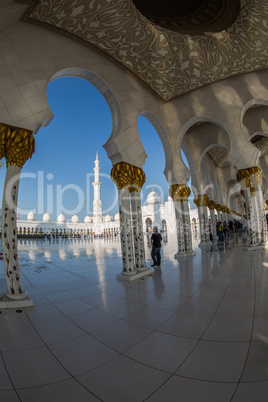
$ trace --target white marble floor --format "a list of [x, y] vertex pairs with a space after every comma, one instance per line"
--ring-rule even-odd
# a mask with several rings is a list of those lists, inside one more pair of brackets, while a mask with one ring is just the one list
[[[234, 234], [226, 245], [202, 250], [196, 247], [196, 256], [176, 262], [173, 257], [177, 250], [174, 241], [163, 245], [162, 267], [154, 269], [153, 275], [130, 283], [117, 280], [115, 275], [121, 272], [120, 243], [101, 240], [19, 241], [19, 256], [24, 288], [34, 301], [34, 307], [14, 310], [2, 310], [0, 316], [0, 401], [51, 402], [71, 401], [138, 402], [144, 401], [155, 402], [221, 402], [268, 402], [268, 268], [267, 251], [246, 251], [246, 245], [240, 235]], [[6, 286], [1, 262], [0, 291], [4, 294]], [[147, 252], [148, 267], [151, 263], [148, 247]], [[199, 243], [195, 237], [195, 247]]]

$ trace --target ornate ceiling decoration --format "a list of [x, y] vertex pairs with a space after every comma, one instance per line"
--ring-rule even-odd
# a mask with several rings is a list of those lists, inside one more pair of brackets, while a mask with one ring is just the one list
[[254, 144], [255, 148], [256, 146], [261, 152], [261, 156], [264, 156], [268, 154], [268, 138], [264, 136], [254, 141], [251, 142]]
[[225, 149], [227, 148], [217, 147], [212, 147], [208, 152], [216, 166], [220, 168], [224, 166], [225, 166], [229, 156], [229, 150]]
[[32, 6], [23, 21], [40, 24], [44, 27], [55, 29], [87, 45], [92, 45], [134, 74], [140, 80], [156, 95], [164, 101], [168, 101], [195, 89], [228, 77], [268, 67], [268, 51], [267, 47], [268, 31], [268, 9], [266, 0], [240, 0], [241, 6], [238, 17], [232, 26], [220, 32], [207, 35], [190, 35], [172, 31], [159, 27], [143, 16], [137, 9], [131, 0], [36, 0], [31, 2]]
[[139, 11], [149, 20], [155, 24], [172, 31], [190, 34], [201, 34], [209, 32], [218, 32], [227, 28], [235, 21], [238, 16], [240, 5], [239, 0], [189, 0], [185, 1], [175, 0], [133, 0], [133, 2]]

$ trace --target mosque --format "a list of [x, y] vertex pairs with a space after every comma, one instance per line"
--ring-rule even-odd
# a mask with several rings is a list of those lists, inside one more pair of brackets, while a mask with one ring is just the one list
[[[93, 212], [93, 217], [86, 216], [83, 222], [79, 222], [78, 215], [73, 215], [70, 222], [66, 222], [65, 216], [61, 213], [58, 217], [56, 222], [52, 222], [49, 213], [44, 213], [42, 221], [36, 221], [34, 212], [30, 211], [27, 216], [27, 220], [17, 219], [17, 229], [18, 237], [48, 235], [85, 236], [94, 235], [92, 236], [117, 235], [120, 231], [120, 217], [118, 213], [113, 217], [108, 214], [102, 217], [101, 184], [99, 179], [100, 165], [99, 157], [97, 152], [94, 169], [94, 180], [92, 184], [94, 189]], [[145, 206], [142, 206], [142, 220], [144, 233], [151, 233], [153, 226], [157, 226], [161, 232], [168, 234], [172, 234], [176, 232], [176, 226], [174, 226], [175, 218], [175, 212], [173, 199], [169, 196], [167, 201], [161, 205], [161, 196], [152, 189], [147, 197]], [[191, 209], [190, 212], [192, 226], [196, 226], [199, 222], [197, 209]]]
[[[268, 267], [266, 207], [268, 200], [268, 1], [262, 0], [1, 0], [0, 5], [0, 158], [7, 165], [2, 201], [2, 268], [0, 272], [0, 400], [21, 402], [45, 401], [163, 402], [215, 402], [266, 402], [268, 393]], [[69, 223], [62, 214], [54, 224], [46, 213], [42, 222], [35, 221], [32, 213], [24, 223], [19, 221], [18, 231], [84, 230], [88, 233], [120, 232], [115, 238], [30, 240], [17, 238], [17, 207], [21, 170], [32, 163], [32, 154], [41, 163], [42, 148], [37, 145], [41, 127], [43, 136], [54, 116], [47, 99], [47, 86], [61, 77], [75, 77], [85, 80], [98, 90], [108, 105], [112, 118], [112, 127], [103, 145], [112, 166], [110, 175], [117, 188], [119, 216], [102, 218], [98, 158], [95, 163], [94, 200], [94, 216], [79, 224], [76, 217]], [[157, 193], [151, 192], [146, 207], [141, 205], [142, 189], [146, 181], [144, 166], [147, 156], [138, 131], [138, 116], [143, 116], [152, 124], [162, 144], [165, 158], [164, 174], [168, 184], [170, 197], [162, 207]], [[161, 231], [170, 218], [176, 230], [174, 243], [163, 244], [161, 267], [151, 267], [150, 249], [143, 234], [151, 224], [158, 223]], [[233, 233], [223, 242], [210, 241], [216, 238], [216, 219], [227, 220], [246, 217], [247, 234]], [[191, 193], [198, 212], [198, 236], [191, 230], [192, 220], [188, 199]], [[75, 242], [88, 245], [88, 249], [78, 259], [69, 251]], [[73, 130], [71, 141], [84, 147], [78, 130]], [[185, 154], [189, 167], [184, 163], [181, 151]]]

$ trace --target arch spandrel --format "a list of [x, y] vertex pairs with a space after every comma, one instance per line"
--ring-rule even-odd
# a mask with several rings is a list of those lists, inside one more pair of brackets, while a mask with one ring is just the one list
[[152, 125], [156, 131], [161, 141], [165, 155], [165, 165], [164, 174], [168, 182], [169, 186], [180, 183], [186, 184], [190, 178], [190, 174], [189, 170], [185, 165], [182, 159], [180, 154], [178, 154], [172, 145], [168, 134], [170, 134], [171, 130], [168, 126], [166, 117], [161, 114], [161, 120], [153, 113], [149, 110], [142, 110], [139, 114], [147, 118], [147, 119]]

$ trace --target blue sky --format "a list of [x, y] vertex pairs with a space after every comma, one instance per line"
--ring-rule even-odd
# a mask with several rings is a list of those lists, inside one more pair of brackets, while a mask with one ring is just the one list
[[[103, 215], [109, 214], [113, 216], [118, 212], [117, 197], [117, 190], [110, 179], [111, 163], [105, 151], [102, 146], [110, 136], [112, 128], [112, 117], [107, 103], [97, 89], [85, 80], [73, 77], [56, 79], [47, 86], [47, 98], [54, 117], [49, 126], [39, 130], [35, 137], [36, 141], [36, 147], [35, 154], [23, 166], [19, 192], [18, 207], [20, 211], [20, 218], [25, 219], [29, 211], [34, 210], [37, 220], [42, 220], [43, 213], [50, 212], [53, 222], [61, 212], [69, 220], [75, 212], [81, 222], [87, 214], [92, 216], [93, 189], [92, 185], [94, 164], [96, 153], [98, 151], [101, 170], [101, 195]], [[162, 202], [166, 201], [168, 194], [168, 185], [163, 173], [165, 166], [165, 158], [163, 148], [160, 140], [152, 125], [141, 115], [138, 119], [138, 128], [141, 140], [148, 156], [144, 166], [146, 181], [142, 190], [142, 203], [145, 204], [147, 196], [152, 188], [162, 196]], [[0, 185], [3, 189], [6, 168], [4, 159], [4, 166], [0, 171]]]

